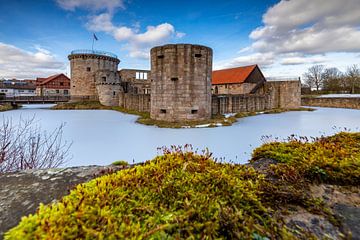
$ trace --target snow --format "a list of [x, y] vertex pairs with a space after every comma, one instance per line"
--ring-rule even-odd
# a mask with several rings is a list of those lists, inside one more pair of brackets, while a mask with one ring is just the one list
[[137, 116], [104, 110], [59, 110], [37, 109], [32, 107], [0, 113], [0, 117], [10, 117], [15, 121], [20, 118], [32, 118], [35, 114], [36, 122], [40, 124], [43, 130], [51, 131], [62, 123], [66, 122], [63, 138], [74, 143], [70, 150], [73, 157], [67, 166], [97, 165], [106, 165], [118, 160], [125, 160], [129, 162], [142, 162], [153, 158], [159, 153], [157, 148], [164, 146], [192, 144], [195, 149], [201, 149], [209, 148], [213, 155], [220, 160], [241, 163], [246, 163], [250, 157], [253, 149], [262, 144], [262, 136], [271, 136], [275, 138], [283, 139], [292, 134], [304, 136], [311, 136], [330, 135], [344, 128], [354, 131], [360, 131], [360, 110], [327, 108], [318, 108], [313, 112], [301, 111], [276, 114], [263, 114], [247, 118], [240, 118], [233, 126], [210, 128], [205, 128], [206, 124], [193, 128], [169, 129], [143, 125], [135, 123]]
[[360, 94], [327, 94], [325, 95], [321, 95], [317, 97], [319, 98], [360, 98]]

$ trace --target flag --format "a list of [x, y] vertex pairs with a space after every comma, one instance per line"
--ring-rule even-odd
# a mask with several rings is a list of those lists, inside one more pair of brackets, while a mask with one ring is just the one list
[[93, 36], [96, 41], [98, 41], [98, 39], [96, 35], [95, 34], [94, 32]]

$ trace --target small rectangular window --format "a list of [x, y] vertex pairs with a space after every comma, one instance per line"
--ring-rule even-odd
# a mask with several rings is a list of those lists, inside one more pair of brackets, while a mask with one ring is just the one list
[[144, 79], [147, 80], [148, 78], [148, 74], [146, 73], [144, 73]]
[[90, 72], [91, 70], [91, 68], [89, 67], [87, 67], [87, 71]]
[[160, 109], [160, 113], [166, 114], [164, 113], [166, 113], [166, 109]]
[[113, 96], [117, 95], [116, 94], [115, 90], [114, 92], [113, 90]]
[[177, 77], [173, 77], [172, 79], [171, 77], [171, 81], [177, 81], [179, 79]]
[[140, 72], [136, 72], [136, 79], [140, 79]]
[[63, 86], [65, 84], [62, 82], [60, 82], [60, 86]]
[[164, 57], [164, 55], [158, 55], [157, 58], [159, 59], [163, 59]]
[[105, 82], [106, 82], [106, 77], [102, 77], [102, 81]]
[[199, 111], [194, 109], [192, 110], [191, 111], [192, 114], [197, 114], [198, 112]]
[[202, 55], [198, 53], [199, 54], [195, 54], [195, 57], [199, 58], [203, 56]]

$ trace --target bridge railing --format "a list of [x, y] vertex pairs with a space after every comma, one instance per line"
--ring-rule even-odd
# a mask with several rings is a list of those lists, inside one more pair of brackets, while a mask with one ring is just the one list
[[70, 96], [16, 96], [12, 97], [6, 97], [2, 99], [0, 99], [0, 101], [13, 102], [18, 102], [22, 101], [37, 102], [37, 101], [42, 102], [40, 101], [49, 102], [53, 101], [56, 102], [65, 102], [70, 100]]

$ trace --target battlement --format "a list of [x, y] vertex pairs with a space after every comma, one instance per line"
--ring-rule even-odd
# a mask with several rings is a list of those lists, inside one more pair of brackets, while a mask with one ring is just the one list
[[118, 56], [110, 52], [95, 50], [80, 49], [78, 50], [73, 50], [69, 56], [68, 57], [69, 61], [70, 60], [77, 58], [97, 58], [112, 61], [119, 63], [121, 61], [116, 57]]

